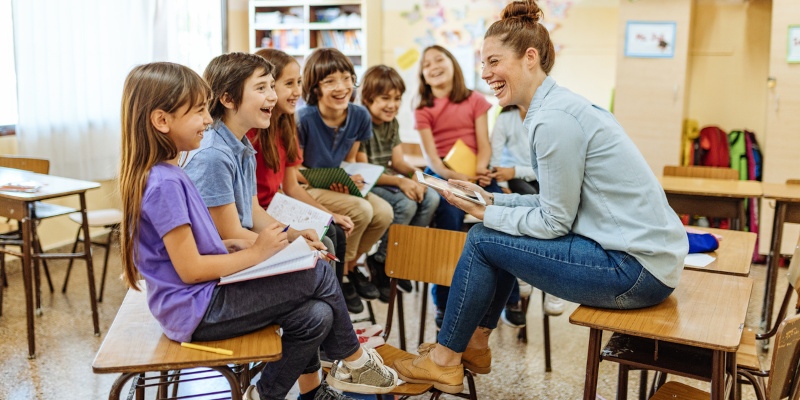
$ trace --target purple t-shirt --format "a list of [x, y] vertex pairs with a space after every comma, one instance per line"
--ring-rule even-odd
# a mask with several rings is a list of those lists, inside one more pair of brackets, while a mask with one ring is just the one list
[[159, 321], [166, 336], [175, 341], [190, 342], [192, 334], [202, 319], [210, 302], [213, 290], [218, 281], [214, 280], [195, 284], [187, 284], [181, 281], [169, 257], [162, 237], [175, 228], [186, 224], [190, 225], [199, 253], [203, 255], [228, 253], [214, 225], [207, 208], [192, 182], [181, 168], [165, 163], [159, 163], [151, 169], [142, 200], [138, 247], [134, 257], [135, 264], [147, 283], [148, 302], [152, 315]]

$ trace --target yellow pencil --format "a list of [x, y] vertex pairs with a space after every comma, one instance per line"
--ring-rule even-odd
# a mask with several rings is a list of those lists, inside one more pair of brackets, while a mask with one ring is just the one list
[[233, 351], [231, 350], [224, 349], [205, 346], [194, 344], [192, 343], [182, 342], [181, 345], [183, 347], [210, 352], [225, 355], [233, 355]]

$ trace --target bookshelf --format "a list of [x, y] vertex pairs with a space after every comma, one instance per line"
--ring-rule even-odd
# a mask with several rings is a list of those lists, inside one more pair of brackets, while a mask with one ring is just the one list
[[381, 43], [380, 14], [381, 1], [371, 0], [250, 0], [249, 5], [249, 46], [251, 52], [268, 47], [282, 50], [298, 59], [300, 63], [315, 49], [321, 47], [336, 47], [352, 60], [359, 78], [368, 66], [380, 63], [380, 47]]

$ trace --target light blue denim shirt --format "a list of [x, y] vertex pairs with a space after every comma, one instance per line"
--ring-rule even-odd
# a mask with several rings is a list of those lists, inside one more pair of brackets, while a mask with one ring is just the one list
[[256, 167], [255, 149], [245, 135], [240, 141], [222, 121], [217, 121], [205, 132], [199, 148], [191, 151], [182, 162], [183, 168], [198, 190], [207, 207], [215, 207], [235, 203], [242, 226], [246, 229], [251, 229], [253, 225], [252, 211], [253, 197], [257, 194], [256, 177], [255, 173]]
[[688, 247], [687, 235], [678, 217], [668, 204], [663, 189], [641, 154], [612, 114], [565, 88], [560, 87], [548, 76], [536, 91], [524, 121], [529, 137], [532, 166], [540, 184], [540, 193], [536, 195], [495, 194], [495, 205], [486, 208], [484, 223], [487, 227], [513, 235], [524, 235], [540, 239], [556, 238], [571, 232], [594, 240], [606, 250], [623, 251], [633, 256], [654, 276], [667, 286], [677, 287]]

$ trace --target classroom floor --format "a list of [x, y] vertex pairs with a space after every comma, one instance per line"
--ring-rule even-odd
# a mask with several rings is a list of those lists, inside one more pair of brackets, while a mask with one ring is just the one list
[[[42, 298], [44, 313], [35, 320], [37, 357], [31, 360], [27, 358], [24, 299], [18, 262], [9, 264], [9, 286], [3, 294], [3, 314], [0, 319], [0, 400], [49, 399], [105, 399], [117, 375], [94, 375], [90, 366], [103, 338], [93, 336], [85, 270], [82, 263], [78, 263], [65, 294], [59, 292], [66, 268], [66, 261], [50, 261], [50, 267], [56, 291], [50, 294], [44, 282]], [[568, 324], [568, 316], [576, 306], [572, 304], [562, 316], [550, 318], [553, 372], [544, 373], [541, 307], [541, 295], [535, 291], [528, 314], [528, 344], [516, 341], [517, 330], [502, 324], [491, 337], [493, 353], [493, 372], [475, 379], [480, 399], [582, 399], [589, 329]], [[106, 332], [126, 291], [119, 277], [121, 273], [117, 247], [112, 252], [104, 301], [99, 306], [101, 333]], [[750, 276], [756, 279], [748, 315], [748, 327], [755, 327], [759, 319], [766, 267], [754, 264]], [[417, 342], [420, 293], [405, 296], [408, 344], [413, 349]], [[600, 365], [598, 399], [615, 399], [617, 364], [606, 362]], [[384, 323], [387, 307], [384, 303], [373, 301], [378, 323]], [[637, 398], [638, 373], [631, 373], [629, 398]], [[95, 267], [99, 286], [103, 250], [95, 252]], [[429, 307], [427, 340], [434, 341], [432, 306]], [[782, 270], [777, 293], [783, 294], [786, 287], [786, 277]], [[397, 346], [397, 329], [395, 324], [389, 343]], [[755, 399], [752, 390], [745, 387], [743, 399]], [[694, 381], [681, 380], [692, 385], [707, 389], [708, 385]], [[188, 395], [194, 388], [181, 386], [181, 392]], [[287, 398], [294, 399], [298, 393], [295, 388]], [[766, 353], [762, 358], [763, 365], [769, 365]], [[451, 400], [457, 397], [442, 396]]]

